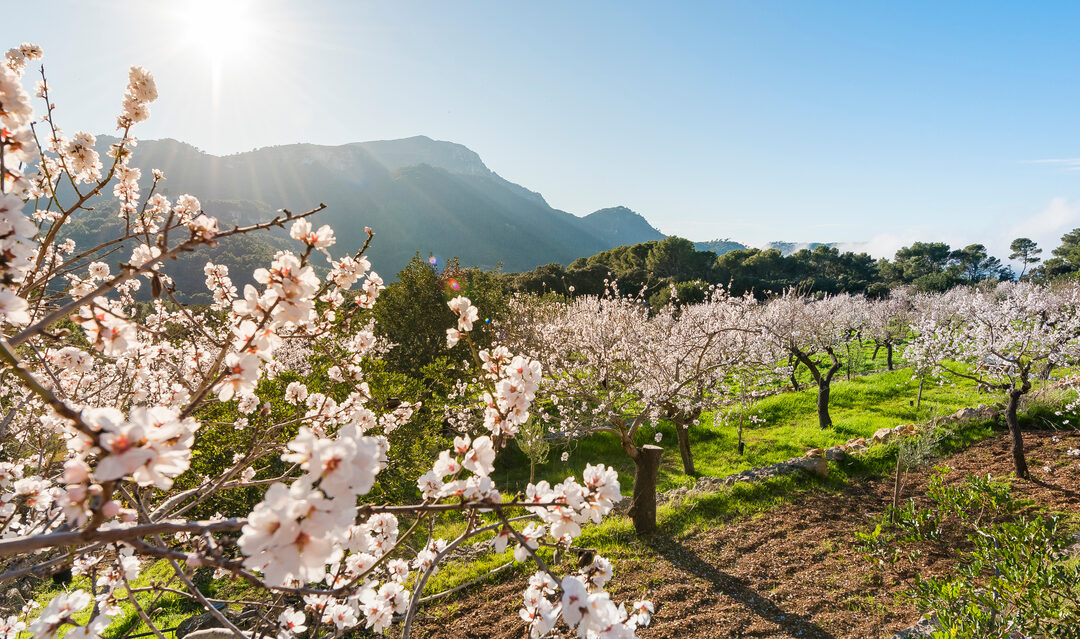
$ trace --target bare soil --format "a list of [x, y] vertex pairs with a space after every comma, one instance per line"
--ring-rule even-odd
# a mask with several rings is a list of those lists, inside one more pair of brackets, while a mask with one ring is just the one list
[[[892, 633], [915, 623], [921, 615], [903, 595], [914, 575], [877, 570], [855, 545], [855, 532], [872, 530], [872, 521], [891, 503], [892, 479], [854, 481], [838, 492], [815, 492], [794, 503], [783, 505], [750, 519], [694, 533], [678, 539], [660, 536], [648, 541], [640, 555], [616, 560], [612, 592], [617, 602], [645, 597], [658, 604], [652, 626], [638, 632], [645, 639], [690, 639], [722, 637], [824, 639], [891, 637]], [[453, 601], [426, 609], [415, 636], [436, 639], [527, 637], [526, 629], [518, 616], [524, 584], [517, 578], [503, 583], [476, 586]], [[1014, 493], [1050, 510], [1080, 513], [1080, 458], [1065, 455], [1067, 449], [1080, 448], [1080, 432], [1025, 432], [1025, 443], [1033, 479], [1014, 481]], [[947, 481], [960, 481], [968, 474], [1007, 476], [1013, 470], [1007, 435], [996, 436], [940, 462], [954, 468]], [[924, 577], [944, 574], [954, 566], [953, 554], [944, 549], [926, 553], [916, 570]], [[924, 503], [928, 471], [906, 475], [903, 497]]]

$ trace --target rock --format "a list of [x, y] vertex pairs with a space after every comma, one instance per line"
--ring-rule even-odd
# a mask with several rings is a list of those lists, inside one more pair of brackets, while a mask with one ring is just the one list
[[822, 448], [815, 448], [806, 452], [805, 457], [822, 457], [825, 452]]
[[926, 638], [933, 636], [934, 631], [938, 629], [936, 619], [932, 617], [928, 618], [925, 617], [913, 626], [895, 634], [891, 639], [903, 639]]
[[847, 447], [856, 446], [861, 446], [865, 448], [867, 445], [867, 441], [863, 438], [853, 438], [846, 443]]
[[[685, 487], [681, 487], [657, 494], [657, 505], [676, 502], [683, 500], [689, 492], [689, 489]], [[695, 488], [698, 486], [695, 483]]]
[[846, 456], [846, 447], [842, 446], [837, 446], [826, 449], [823, 457], [828, 461], [838, 461], [842, 459]]
[[791, 467], [800, 469], [809, 473], [820, 477], [824, 477], [828, 475], [828, 463], [823, 457], [804, 457], [797, 458], [788, 462]]
[[[224, 628], [220, 621], [209, 613], [205, 613], [187, 618], [178, 623], [175, 632], [176, 639], [218, 639], [235, 638], [232, 632]], [[226, 610], [221, 611], [230, 622], [242, 628], [248, 627], [256, 615], [256, 610], [246, 608], [238, 613]]]
[[886, 428], [883, 428], [876, 430], [871, 439], [876, 442], [884, 442], [891, 438], [893, 434], [892, 429]]
[[210, 628], [222, 628], [220, 621], [208, 613], [192, 616], [180, 621], [176, 627], [175, 634], [176, 639], [183, 639], [188, 635], [195, 632]]
[[222, 627], [217, 628], [209, 628], [192, 632], [186, 635], [187, 639], [236, 639], [236, 638], [232, 631]]
[[969, 407], [961, 409], [954, 413], [953, 418], [959, 420], [966, 420], [975, 418], [979, 416], [978, 411], [974, 408]]

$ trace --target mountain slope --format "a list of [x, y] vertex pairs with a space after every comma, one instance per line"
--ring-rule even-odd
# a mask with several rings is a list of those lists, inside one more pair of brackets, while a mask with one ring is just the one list
[[625, 207], [620, 206], [598, 210], [582, 218], [582, 224], [597, 236], [609, 240], [613, 246], [632, 245], [654, 240], [661, 240], [666, 236], [650, 225], [644, 217]]
[[[541, 195], [503, 179], [488, 168], [477, 154], [462, 145], [422, 137], [350, 144], [332, 147], [304, 144], [269, 147], [223, 157], [212, 156], [177, 140], [140, 141], [132, 162], [148, 175], [151, 168], [163, 169], [167, 179], [160, 186], [169, 197], [190, 192], [207, 204], [206, 212], [227, 218], [230, 223], [250, 223], [255, 214], [287, 207], [297, 213], [323, 203], [329, 207], [312, 221], [332, 225], [338, 238], [335, 255], [360, 247], [365, 238], [364, 227], [369, 226], [378, 234], [369, 254], [384, 276], [391, 277], [416, 253], [461, 258], [462, 264], [492, 268], [501, 263], [507, 271], [527, 270], [541, 264], [570, 261], [621, 245], [663, 238], [641, 216], [623, 207], [602, 210], [583, 218], [550, 207]], [[101, 150], [114, 140], [102, 135], [98, 140]], [[243, 208], [226, 204], [239, 201], [251, 203]]]

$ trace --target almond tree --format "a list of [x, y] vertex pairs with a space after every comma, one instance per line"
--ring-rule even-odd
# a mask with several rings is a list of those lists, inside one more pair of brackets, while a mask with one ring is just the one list
[[755, 325], [759, 307], [752, 296], [732, 297], [722, 288], [712, 288], [703, 303], [680, 306], [670, 304], [649, 320], [656, 339], [639, 352], [643, 357], [642, 365], [652, 371], [644, 379], [654, 386], [652, 396], [668, 398], [660, 404], [666, 417], [671, 419], [675, 428], [684, 470], [689, 475], [695, 475], [689, 432], [691, 425], [697, 424], [703, 412], [717, 409], [728, 400], [732, 375], [743, 373], [749, 368], [759, 364], [763, 359], [761, 334]]
[[887, 369], [891, 371], [894, 366], [893, 357], [895, 346], [907, 335], [911, 304], [910, 295], [905, 288], [898, 288], [893, 290], [887, 298], [869, 302], [867, 310], [865, 329], [867, 336], [875, 342], [874, 356], [875, 360], [880, 348], [885, 347], [887, 358]]
[[[559, 622], [582, 635], [629, 635], [648, 621], [651, 604], [638, 601], [631, 616], [604, 591], [611, 567], [601, 556], [570, 574], [558, 574], [536, 551], [541, 545], [566, 546], [622, 498], [616, 472], [602, 465], [588, 465], [580, 482], [572, 476], [555, 486], [542, 482], [505, 499], [491, 478], [496, 453], [530, 414], [541, 372], [538, 362], [497, 347], [475, 363], [481, 396], [461, 396], [462, 403], [482, 402], [484, 417], [439, 454], [416, 484], [423, 499], [397, 505], [369, 497], [384, 469], [395, 463], [389, 443], [394, 431], [411, 419], [415, 404], [377, 401], [367, 380], [385, 349], [364, 317], [384, 287], [365, 254], [374, 233], [356, 250], [336, 254], [334, 230], [309, 221], [323, 206], [296, 215], [287, 211], [261, 224], [225, 229], [189, 194], [169, 201], [156, 187], [168, 177], [155, 170], [148, 181], [131, 164], [134, 126], [147, 118], [158, 89], [150, 72], [133, 66], [118, 118], [120, 137], [104, 163], [88, 133], [64, 134], [56, 123], [43, 67], [38, 92], [46, 107], [39, 117], [22, 85], [27, 62], [41, 57], [40, 48], [26, 44], [8, 51], [0, 69], [0, 408], [4, 412], [0, 433], [0, 585], [65, 569], [88, 579], [91, 592], [78, 588], [3, 621], [6, 634], [50, 639], [60, 634], [97, 639], [128, 605], [159, 638], [163, 635], [131, 584], [147, 561], [166, 562], [172, 573], [155, 586], [154, 597], [168, 591], [196, 602], [238, 639], [267, 636], [336, 637], [361, 626], [380, 633], [396, 622], [408, 638], [426, 584], [457, 547], [484, 534], [498, 551], [515, 546], [515, 560], [534, 562], [538, 569], [524, 591], [523, 625], [532, 636], [548, 635]], [[214, 303], [208, 308], [184, 304], [161, 266], [181, 254], [275, 226], [288, 229], [295, 248], [278, 252], [241, 293], [224, 265], [208, 263], [204, 270]], [[212, 567], [218, 577], [244, 581], [255, 619], [239, 624], [204, 596], [191, 580], [198, 567]], [[124, 232], [100, 245], [85, 248], [64, 237], [64, 227], [112, 194]], [[218, 475], [207, 477], [190, 472], [193, 455], [214, 455], [208, 434], [236, 430], [242, 444]], [[479, 311], [466, 298], [448, 304], [458, 321], [447, 335], [477, 351], [470, 335]], [[204, 520], [193, 515], [215, 497], [227, 505], [241, 490], [256, 491], [257, 504]], [[467, 525], [452, 541], [433, 537], [434, 519], [444, 512], [459, 512]], [[315, 273], [311, 259], [321, 253], [331, 265], [324, 278]], [[149, 307], [136, 304], [143, 283], [149, 286]], [[316, 373], [323, 377], [317, 393], [305, 382]]]
[[655, 530], [655, 503], [656, 483], [662, 451], [659, 446], [637, 443], [636, 437], [642, 426], [662, 416], [662, 406], [671, 396], [650, 381], [652, 370], [646, 363], [649, 353], [655, 352], [659, 336], [651, 331], [648, 310], [640, 299], [622, 296], [614, 289], [604, 296], [582, 296], [565, 303], [524, 297], [515, 298], [510, 314], [521, 321], [506, 328], [509, 344], [539, 361], [545, 371], [541, 394], [559, 420], [553, 427], [567, 437], [582, 437], [601, 432], [615, 434], [622, 449], [635, 462], [635, 478], [630, 513], [639, 532]]
[[843, 366], [838, 351], [852, 335], [851, 296], [841, 295], [814, 300], [794, 290], [788, 290], [782, 295], [768, 302], [758, 319], [760, 329], [770, 347], [774, 350], [776, 359], [789, 355], [808, 369], [818, 388], [817, 410], [821, 429], [831, 427], [833, 422], [828, 411], [832, 380]]
[[1054, 289], [1025, 283], [1002, 283], [988, 290], [957, 288], [926, 305], [913, 324], [914, 337], [904, 354], [919, 368], [935, 367], [954, 376], [974, 381], [982, 388], [1006, 394], [1006, 419], [1012, 439], [1012, 453], [1017, 476], [1029, 477], [1017, 411], [1021, 398], [1031, 390], [1034, 368], [1048, 364], [1061, 365], [1076, 361], [1080, 348], [1080, 289], [1071, 285]]

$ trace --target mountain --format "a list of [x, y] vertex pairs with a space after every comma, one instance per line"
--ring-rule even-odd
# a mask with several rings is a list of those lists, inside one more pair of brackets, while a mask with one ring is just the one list
[[639, 214], [623, 206], [617, 206], [596, 211], [586, 216], [582, 220], [583, 225], [595, 235], [613, 243], [613, 246], [632, 245], [648, 241], [664, 239], [664, 235], [649, 224], [646, 219]]
[[[158, 186], [169, 197], [188, 192], [199, 197], [205, 210], [225, 222], [242, 224], [265, 218], [281, 207], [301, 213], [323, 202], [329, 207], [312, 218], [313, 224], [331, 224], [339, 241], [331, 252], [338, 255], [358, 248], [365, 240], [364, 226], [370, 226], [377, 234], [369, 253], [376, 268], [389, 280], [418, 252], [444, 258], [459, 257], [463, 265], [493, 268], [501, 263], [506, 271], [521, 271], [552, 262], [566, 263], [616, 246], [664, 238], [643, 217], [624, 207], [603, 209], [582, 218], [551, 207], [541, 195], [506, 180], [488, 168], [476, 153], [459, 144], [420, 137], [329, 146], [302, 144], [268, 147], [221, 157], [207, 154], [191, 145], [171, 139], [140, 141], [131, 161], [148, 177], [150, 168], [162, 169], [167, 179]], [[99, 151], [104, 151], [116, 138], [98, 137]]]

